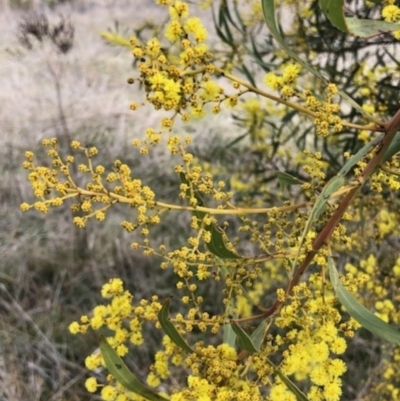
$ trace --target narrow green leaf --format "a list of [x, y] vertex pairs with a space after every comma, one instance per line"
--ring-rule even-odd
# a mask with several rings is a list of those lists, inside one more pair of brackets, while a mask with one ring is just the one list
[[346, 18], [344, 12], [344, 0], [319, 0], [319, 4], [321, 9], [331, 23], [335, 27], [343, 32], [359, 37], [366, 38], [372, 37], [383, 33], [398, 30], [400, 29], [400, 24], [392, 23], [379, 20], [359, 19], [353, 18]]
[[340, 175], [336, 175], [327, 183], [318, 197], [316, 201], [312, 210], [306, 226], [305, 231], [307, 231], [312, 223], [319, 218], [319, 217], [325, 209], [325, 207], [330, 196], [344, 185], [346, 182], [346, 178]]
[[231, 251], [226, 247], [225, 242], [223, 236], [222, 230], [214, 225], [209, 225], [204, 228], [211, 233], [211, 241], [207, 245], [208, 250], [215, 255], [223, 259], [239, 259], [242, 258]]
[[251, 50], [247, 48], [248, 52], [248, 53], [252, 55], [255, 62], [261, 66], [264, 70], [264, 71], [269, 72], [273, 69], [274, 69], [274, 64], [270, 64], [266, 63], [263, 61], [263, 57], [260, 53], [257, 47], [257, 45], [253, 36], [254, 35], [250, 35], [251, 49]]
[[110, 44], [117, 46], [122, 46], [130, 48], [134, 47], [131, 45], [130, 40], [120, 35], [116, 32], [115, 33], [107, 31], [103, 31], [101, 34], [101, 37]]
[[255, 87], [257, 87], [257, 85], [254, 78], [254, 74], [251, 73], [245, 64], [242, 64], [238, 69], [244, 74], [251, 84]]
[[164, 331], [173, 342], [179, 347], [185, 351], [189, 353], [193, 353], [194, 352], [190, 346], [186, 342], [175, 327], [170, 320], [169, 315], [169, 307], [170, 309], [171, 298], [168, 298], [164, 303], [158, 315], [159, 322]]
[[257, 350], [260, 350], [266, 334], [267, 330], [269, 326], [266, 319], [263, 319], [262, 321], [257, 327], [251, 335], [250, 337], [252, 342]]
[[[227, 37], [221, 28], [222, 27], [226, 25], [226, 23], [223, 14], [220, 9], [219, 16], [219, 20], [217, 21], [214, 10], [214, 8], [212, 8], [212, 12], [214, 24], [214, 26], [216, 29], [217, 34], [224, 43], [226, 43], [231, 46], [233, 45], [233, 40], [232, 35], [228, 36]], [[230, 34], [229, 28], [228, 30], [229, 34]]]
[[291, 175], [285, 172], [279, 171], [277, 171], [276, 175], [278, 179], [280, 187], [284, 191], [287, 186], [296, 185], [300, 185], [304, 183]]
[[322, 191], [319, 195], [315, 203], [304, 228], [300, 240], [297, 254], [292, 267], [293, 272], [297, 264], [298, 258], [300, 254], [302, 245], [307, 234], [313, 222], [316, 221], [325, 209], [325, 208], [330, 196], [336, 191], [346, 184], [346, 180], [345, 176], [340, 175], [336, 175], [328, 182]]
[[[223, 343], [227, 344], [232, 347], [235, 347], [236, 339], [237, 338], [236, 334], [231, 325], [232, 324], [225, 324], [223, 327]], [[229, 304], [227, 308], [227, 313], [233, 317], [233, 319], [237, 318], [238, 316], [237, 314], [233, 314], [231, 313], [233, 308], [233, 300], [231, 299]]]
[[231, 320], [231, 324], [232, 328], [236, 334], [238, 339], [239, 346], [240, 348], [249, 352], [252, 353], [259, 351], [259, 349], [257, 349], [253, 343], [252, 339], [250, 337], [238, 324]]
[[343, 5], [343, 0], [319, 0], [319, 5], [322, 11], [331, 23], [335, 27], [343, 32], [349, 33], [344, 14]]
[[395, 328], [376, 316], [363, 306], [358, 301], [342, 284], [339, 278], [339, 275], [331, 256], [328, 256], [328, 264], [330, 279], [336, 295], [349, 314], [366, 329], [377, 336], [391, 343], [400, 345], [400, 331], [396, 330]]
[[248, 132], [245, 133], [239, 136], [232, 141], [226, 145], [226, 149], [228, 149], [235, 145], [241, 141], [249, 135]]
[[393, 156], [399, 152], [400, 152], [400, 131], [398, 131], [392, 141], [389, 147], [386, 151], [383, 160], [383, 162], [387, 161], [393, 157]]
[[235, 346], [237, 336], [230, 324], [226, 324], [228, 325], [224, 325], [223, 332], [223, 343], [227, 344], [232, 347], [234, 348]]
[[233, 36], [229, 27], [229, 25], [225, 17], [227, 10], [222, 7], [220, 8], [219, 19], [219, 27], [223, 27], [226, 33], [226, 36], [228, 41], [227, 43], [232, 46], [234, 45], [234, 41]]
[[377, 20], [362, 19], [350, 18], [346, 18], [346, 22], [350, 33], [355, 36], [367, 39], [368, 38], [384, 33], [392, 32], [400, 29], [400, 24]]
[[[365, 145], [354, 155], [345, 163], [338, 173], [338, 175], [344, 176], [347, 175], [351, 168], [369, 153], [379, 142], [383, 139], [384, 135], [380, 135], [379, 137], [375, 138], [369, 142]], [[397, 139], [400, 143], [400, 134]], [[385, 155], [385, 158], [390, 148], [389, 146], [389, 148]], [[394, 141], [396, 140], [397, 134], [395, 135]]]
[[240, 24], [240, 27], [238, 24], [233, 18], [230, 13], [229, 6], [227, 0], [223, 0], [220, 7], [225, 9], [226, 16], [227, 18], [230, 22], [238, 31], [242, 33], [246, 30], [246, 26], [243, 23], [242, 19], [240, 15], [236, 10], [237, 6], [235, 3], [233, 4], [234, 10]]
[[[347, 175], [351, 168], [359, 161], [363, 158], [378, 144], [382, 141], [384, 136], [383, 134], [375, 138], [369, 142], [365, 145], [354, 155], [346, 162], [338, 173], [338, 175], [343, 175], [343, 176]], [[396, 154], [400, 151], [400, 131], [397, 132], [385, 154], [383, 160], [385, 162], [392, 158]]]
[[275, 369], [275, 372], [278, 376], [285, 384], [288, 389], [295, 395], [298, 401], [309, 401], [306, 395], [297, 387], [295, 383], [294, 383], [285, 375], [280, 371], [272, 361], [267, 358], [267, 362]]
[[[262, 6], [263, 10], [264, 18], [269, 29], [274, 38], [287, 53], [290, 56], [306, 69], [319, 79], [328, 84], [328, 80], [317, 70], [309, 64], [301, 59], [298, 54], [291, 50], [286, 44], [279, 30], [275, 20], [275, 9], [274, 0], [262, 0]], [[369, 120], [373, 121], [373, 117], [363, 110], [361, 106], [354, 101], [351, 97], [344, 92], [340, 90], [339, 93], [349, 104], [357, 110]]]
[[113, 376], [117, 382], [130, 391], [141, 396], [150, 401], [164, 401], [168, 400], [141, 383], [129, 369], [122, 359], [118, 355], [103, 336], [101, 336], [100, 343], [100, 347], [102, 355], [108, 370]]

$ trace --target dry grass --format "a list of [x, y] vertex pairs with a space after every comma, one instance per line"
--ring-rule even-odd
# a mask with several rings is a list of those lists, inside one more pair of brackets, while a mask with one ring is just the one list
[[[84, 231], [74, 228], [67, 208], [54, 211], [45, 217], [35, 212], [20, 213], [19, 203], [33, 199], [24, 170], [20, 167], [26, 149], [37, 151], [44, 157], [39, 145], [43, 138], [57, 136], [63, 144], [72, 138], [100, 147], [100, 160], [110, 164], [116, 157], [128, 162], [145, 181], [158, 188], [164, 199], [174, 197], [172, 182], [177, 178], [167, 173], [166, 167], [174, 162], [161, 152], [141, 161], [129, 143], [134, 136], [138, 136], [150, 125], [156, 126], [158, 117], [149, 109], [133, 114], [128, 107], [130, 101], [142, 98], [136, 87], [126, 85], [126, 80], [132, 73], [132, 60], [128, 52], [108, 46], [102, 42], [99, 33], [117, 21], [129, 34], [129, 28], [143, 21], [143, 14], [156, 21], [160, 18], [149, 0], [134, 1], [78, 2], [44, 11], [50, 21], [57, 21], [60, 15], [66, 16], [76, 28], [73, 49], [68, 54], [58, 54], [49, 43], [35, 45], [32, 50], [25, 50], [17, 41], [18, 25], [27, 12], [7, 7], [13, 5], [4, 1], [0, 21], [0, 117], [1, 125], [0, 156], [0, 399], [12, 401], [27, 400], [73, 400], [90, 399], [82, 386], [84, 377], [83, 358], [96, 347], [97, 339], [74, 337], [67, 332], [68, 324], [99, 302], [99, 290], [104, 282], [115, 275], [123, 277], [137, 297], [149, 295], [156, 286], [161, 296], [166, 294], [165, 278], [155, 273], [157, 261], [148, 261], [133, 253], [128, 246], [135, 238], [124, 234], [118, 225], [126, 212], [118, 209], [108, 217], [105, 224], [90, 223]], [[172, 216], [160, 229], [159, 236], [164, 240], [171, 235], [170, 227], [175, 226], [183, 233], [184, 221], [176, 221], [177, 216]], [[207, 147], [215, 138], [212, 119], [202, 126], [202, 146]], [[143, 352], [135, 361], [141, 366], [150, 363], [151, 353]], [[183, 237], [175, 235], [176, 241], [183, 241]], [[60, 112], [65, 115], [65, 125]]]

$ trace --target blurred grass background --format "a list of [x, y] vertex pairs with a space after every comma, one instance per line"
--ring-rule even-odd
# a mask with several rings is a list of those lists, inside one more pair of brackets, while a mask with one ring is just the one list
[[[97, 162], [109, 165], [118, 158], [129, 164], [136, 173], [164, 199], [173, 199], [176, 190], [173, 184], [177, 177], [166, 168], [174, 163], [159, 150], [150, 157], [140, 159], [130, 144], [132, 137], [140, 137], [147, 126], [157, 126], [159, 115], [147, 108], [133, 114], [129, 109], [129, 102], [143, 99], [137, 87], [127, 85], [126, 80], [133, 72], [131, 55], [124, 49], [117, 49], [103, 43], [99, 32], [118, 26], [129, 36], [133, 29], [148, 22], [159, 24], [160, 11], [151, 0], [121, 1], [14, 1], [0, 0], [0, 11], [0, 224], [0, 400], [65, 401], [99, 399], [86, 393], [83, 386], [86, 372], [83, 363], [84, 357], [95, 350], [97, 339], [93, 336], [72, 336], [67, 329], [69, 324], [100, 302], [100, 288], [110, 277], [121, 276], [137, 298], [157, 292], [165, 295], [165, 278], [158, 273], [157, 261], [145, 259], [130, 249], [135, 236], [125, 234], [119, 225], [127, 211], [115, 209], [102, 224], [92, 221], [84, 230], [73, 227], [68, 207], [59, 208], [44, 216], [36, 212], [20, 213], [20, 202], [33, 200], [26, 172], [21, 166], [26, 150], [34, 150], [39, 157], [38, 163], [47, 160], [40, 145], [43, 138], [57, 137], [64, 146], [73, 138], [89, 145], [97, 146], [100, 151]], [[67, 53], [61, 53], [47, 40], [32, 42], [29, 50], [19, 42], [20, 24], [33, 16], [45, 15], [50, 25], [63, 21], [74, 28], [73, 46]], [[172, 214], [159, 229], [160, 242], [173, 237], [177, 243], [184, 242], [185, 218]], [[219, 146], [218, 132], [214, 127], [217, 118], [230, 118], [218, 116], [202, 123], [200, 147]], [[148, 348], [134, 358], [139, 371], [151, 362], [151, 340]], [[176, 230], [171, 237], [171, 226]]]

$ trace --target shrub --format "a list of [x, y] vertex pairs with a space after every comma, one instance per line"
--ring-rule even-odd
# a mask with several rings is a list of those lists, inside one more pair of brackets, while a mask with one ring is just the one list
[[[148, 127], [144, 136], [132, 139], [138, 157], [148, 158], [161, 147], [174, 160], [174, 200], [164, 200], [141, 176], [142, 172], [120, 159], [107, 164], [95, 161], [102, 149], [72, 140], [70, 152], [64, 155], [56, 138], [43, 140], [50, 162], [41, 166], [35, 163], [34, 153], [27, 150], [25, 164], [37, 202], [21, 204], [23, 212], [33, 208], [45, 214], [69, 201], [75, 226], [83, 228], [94, 220], [103, 222], [119, 204], [128, 207], [131, 213], [119, 223], [126, 233], [140, 232], [139, 239], [132, 242], [131, 248], [159, 265], [167, 286], [146, 298], [127, 290], [120, 277], [112, 277], [100, 290], [106, 301], [68, 327], [73, 334], [102, 329], [99, 352], [86, 357], [86, 368], [95, 372], [104, 365], [110, 373], [104, 380], [94, 375], [85, 381], [88, 392], [100, 391], [103, 400], [262, 400], [320, 400], [398, 398], [399, 389], [394, 366], [399, 357], [400, 333], [388, 323], [400, 323], [397, 292], [400, 276], [398, 241], [399, 138], [400, 112], [393, 93], [398, 63], [387, 48], [398, 35], [396, 22], [400, 19], [400, 9], [389, 1], [382, 6], [351, 4], [352, 18], [345, 18], [339, 3], [309, 1], [301, 4], [281, 0], [281, 11], [290, 24], [283, 35], [275, 19], [274, 0], [264, 0], [242, 8], [237, 3], [223, 0], [212, 11], [219, 43], [207, 46], [207, 31], [200, 18], [191, 15], [187, 2], [175, 0], [157, 1], [162, 6], [168, 6], [169, 20], [152, 38], [145, 29], [128, 39], [112, 31], [102, 35], [111, 44], [127, 47], [134, 56], [135, 75], [127, 83], [141, 86], [146, 99], [132, 102], [129, 108], [136, 114], [147, 104], [160, 112], [160, 125]], [[225, 109], [232, 110], [233, 118], [245, 133], [235, 138], [221, 132], [222, 146], [212, 155], [196, 148], [196, 136], [185, 131], [185, 123], [196, 120], [198, 128], [210, 113], [219, 114]], [[145, 346], [148, 336], [156, 336], [160, 344], [151, 367], [132, 373], [120, 358], [134, 355], [137, 348]], [[185, 216], [188, 236], [177, 241], [156, 236], [167, 215]], [[270, 32], [260, 40], [264, 17]], [[345, 373], [356, 368], [360, 376], [356, 378]], [[376, 348], [370, 357], [364, 350]], [[378, 21], [378, 11], [386, 21]]]

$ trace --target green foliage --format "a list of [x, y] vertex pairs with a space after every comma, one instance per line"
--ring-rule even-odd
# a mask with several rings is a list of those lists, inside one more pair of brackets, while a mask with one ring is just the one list
[[381, 319], [377, 317], [360, 304], [354, 296], [341, 284], [337, 270], [331, 257], [328, 258], [328, 263], [330, 278], [334, 289], [340, 301], [351, 316], [361, 324], [361, 325], [372, 333], [384, 339], [385, 340], [395, 344], [400, 345], [400, 331], [389, 325]]
[[119, 383], [127, 389], [151, 401], [162, 401], [166, 399], [145, 386], [131, 373], [129, 369], [113, 348], [108, 343], [104, 336], [100, 341], [100, 349], [106, 366], [109, 371]]
[[345, 17], [344, 8], [344, 0], [335, 1], [337, 0], [320, 0], [319, 2], [321, 9], [332, 24], [334, 26], [345, 33], [360, 37], [367, 38], [382, 34], [382, 33], [395, 31], [400, 29], [400, 24], [396, 24], [383, 21], [365, 20]]
[[169, 309], [171, 300], [169, 297], [164, 303], [158, 315], [158, 318], [161, 326], [164, 331], [173, 342], [180, 348], [187, 352], [192, 353], [193, 351], [188, 344], [187, 344], [173, 324], [171, 323], [169, 315]]

